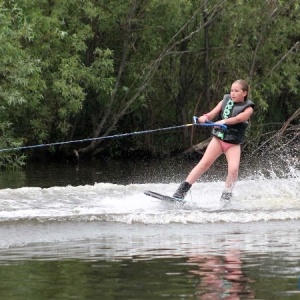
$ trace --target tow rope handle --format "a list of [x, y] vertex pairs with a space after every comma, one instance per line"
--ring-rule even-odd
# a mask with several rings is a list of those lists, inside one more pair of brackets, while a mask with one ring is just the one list
[[193, 116], [193, 125], [207, 126], [212, 127], [219, 127], [225, 130], [227, 129], [227, 126], [223, 124], [219, 124], [212, 122], [208, 121], [204, 123], [200, 123], [197, 116]]

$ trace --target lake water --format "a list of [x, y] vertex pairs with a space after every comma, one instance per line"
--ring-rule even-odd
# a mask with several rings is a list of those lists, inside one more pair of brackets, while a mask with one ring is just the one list
[[0, 299], [300, 299], [300, 173], [297, 163], [287, 161], [278, 165], [274, 162], [250, 164], [242, 163], [240, 179], [236, 186], [231, 204], [224, 208], [219, 200], [223, 188], [226, 172], [222, 158], [202, 179], [193, 186], [185, 204], [168, 203], [144, 195], [144, 189], [171, 195], [196, 162], [175, 160], [147, 161], [99, 161], [91, 164], [73, 165], [68, 164], [32, 165], [23, 171], [7, 172], [2, 171], [0, 175]]

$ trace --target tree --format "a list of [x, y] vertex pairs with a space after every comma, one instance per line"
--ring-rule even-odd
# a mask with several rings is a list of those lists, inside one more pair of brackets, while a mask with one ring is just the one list
[[[276, 122], [278, 131], [283, 124], [299, 108], [299, 6], [299, 1], [259, 0], [251, 1], [211, 0], [161, 0], [139, 1], [94, 0], [36, 1], [25, 0], [17, 3], [7, 0], [1, 5], [1, 37], [0, 98], [2, 102], [1, 121], [7, 138], [23, 142], [27, 145], [91, 138], [91, 143], [76, 145], [75, 153], [93, 156], [102, 151], [112, 152], [132, 145], [132, 148], [145, 148], [153, 152], [165, 151], [170, 152], [178, 148], [184, 148], [208, 136], [209, 132], [198, 132], [192, 140], [189, 129], [167, 135], [145, 135], [133, 140], [125, 139], [116, 141], [108, 146], [108, 140], [103, 138], [112, 134], [190, 123], [192, 117], [210, 110], [227, 93], [232, 82], [240, 77], [248, 80], [251, 86], [251, 97], [256, 104], [255, 127], [251, 127], [251, 144], [257, 147], [267, 130], [263, 124]], [[53, 152], [61, 151], [65, 154], [75, 149], [64, 142], [59, 150], [52, 148]], [[297, 118], [292, 118], [290, 125], [296, 122]]]
[[[1, 134], [0, 143], [1, 148], [8, 148], [20, 146], [26, 141], [23, 137], [24, 131], [19, 122], [20, 116], [27, 118], [28, 117], [23, 111], [28, 104], [28, 99], [34, 102], [42, 98], [41, 89], [37, 86], [41, 83], [39, 79], [40, 69], [39, 61], [26, 52], [23, 46], [23, 42], [32, 40], [32, 28], [27, 22], [22, 10], [15, 5], [11, 6], [4, 2], [0, 3], [0, 100], [1, 104], [0, 109], [0, 130]], [[23, 165], [25, 156], [19, 153], [0, 152], [0, 163], [1, 167], [17, 167]]]

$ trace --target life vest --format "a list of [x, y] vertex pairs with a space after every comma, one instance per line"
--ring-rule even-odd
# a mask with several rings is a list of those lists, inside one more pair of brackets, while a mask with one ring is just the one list
[[[226, 125], [227, 129], [225, 130], [221, 128], [217, 127], [213, 127], [212, 135], [218, 137], [225, 142], [235, 144], [239, 144], [243, 143], [245, 135], [246, 129], [248, 126], [248, 121], [243, 122], [232, 125]], [[229, 94], [225, 94], [223, 98], [222, 103], [222, 109], [219, 115], [218, 120], [226, 119], [232, 117], [234, 117], [243, 112], [246, 108], [255, 106], [253, 102], [248, 99], [245, 101], [236, 103], [231, 99]]]

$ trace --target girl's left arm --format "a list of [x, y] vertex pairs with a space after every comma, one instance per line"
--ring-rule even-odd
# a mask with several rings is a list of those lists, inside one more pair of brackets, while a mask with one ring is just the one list
[[221, 120], [216, 122], [216, 123], [228, 125], [233, 125], [235, 124], [244, 122], [248, 120], [252, 114], [253, 113], [253, 109], [252, 107], [248, 107], [241, 113], [234, 117], [233, 117], [226, 119]]

